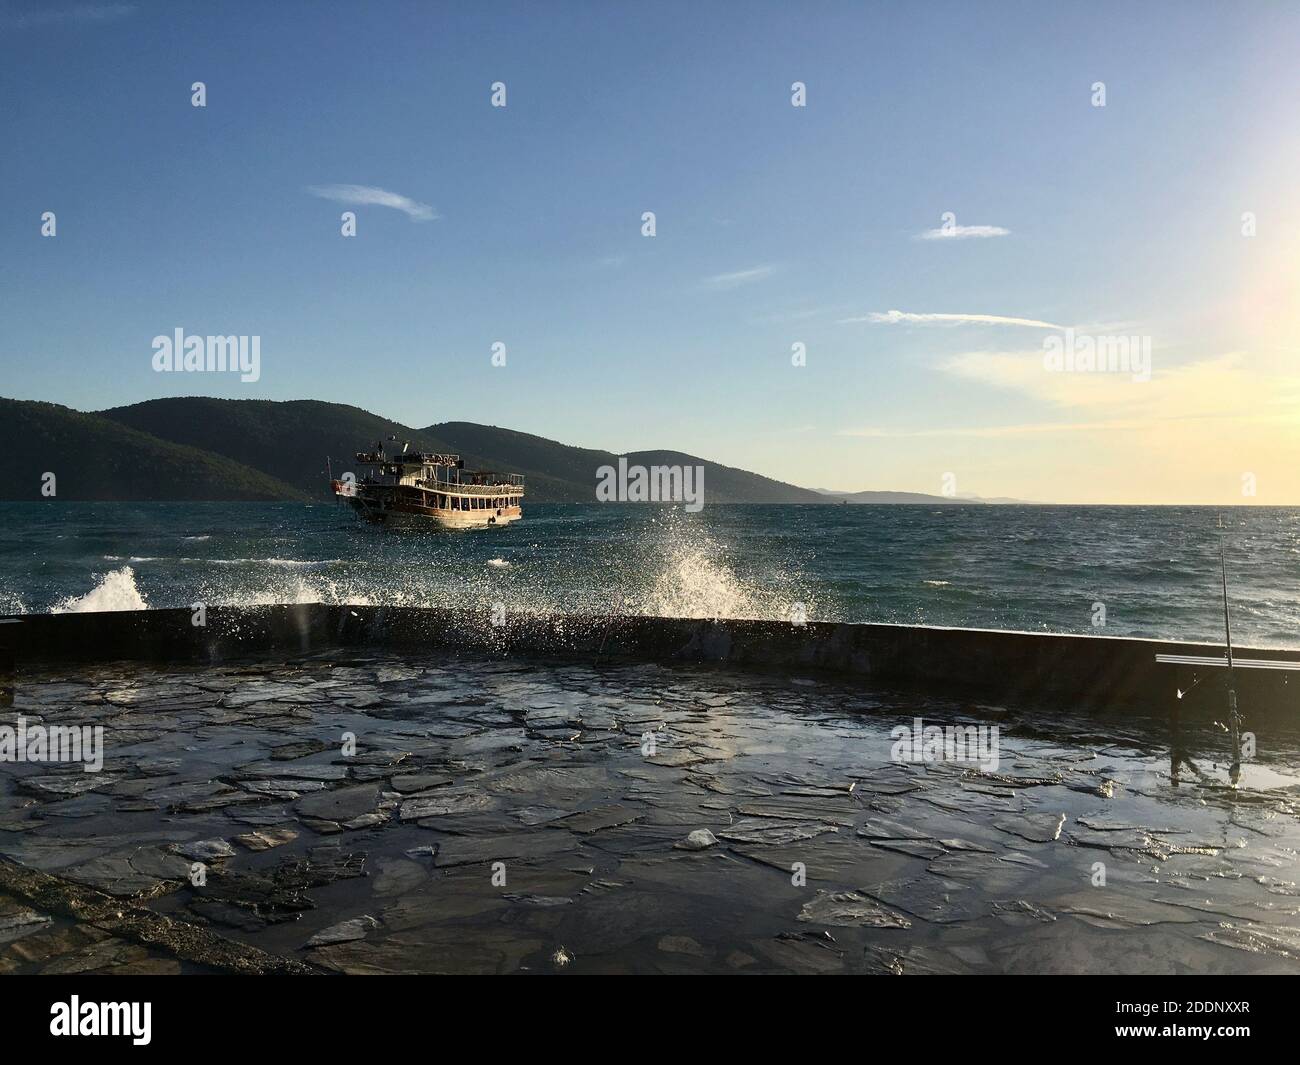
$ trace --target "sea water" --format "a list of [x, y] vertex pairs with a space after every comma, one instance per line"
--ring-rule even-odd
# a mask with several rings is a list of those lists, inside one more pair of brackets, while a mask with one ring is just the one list
[[[0, 503], [0, 614], [317, 602], [520, 610], [541, 613], [622, 613], [799, 621], [866, 621], [1223, 641], [1217, 510], [1198, 507], [1145, 507], [941, 505], [709, 505], [698, 513], [651, 504], [528, 505], [523, 522], [480, 530], [397, 533], [358, 523], [350, 511], [333, 503], [64, 503]], [[1225, 549], [1235, 641], [1247, 646], [1300, 646], [1300, 508], [1225, 509]]]

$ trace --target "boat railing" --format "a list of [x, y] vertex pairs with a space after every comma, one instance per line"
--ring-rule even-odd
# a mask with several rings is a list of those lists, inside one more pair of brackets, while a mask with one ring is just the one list
[[487, 484], [474, 484], [442, 480], [422, 479], [416, 482], [417, 486], [430, 490], [444, 492], [448, 494], [498, 496], [521, 492], [523, 487], [522, 480]]
[[357, 462], [364, 465], [400, 465], [405, 466], [428, 465], [455, 467], [461, 459], [457, 454], [412, 452], [398, 453], [358, 452], [355, 456]]

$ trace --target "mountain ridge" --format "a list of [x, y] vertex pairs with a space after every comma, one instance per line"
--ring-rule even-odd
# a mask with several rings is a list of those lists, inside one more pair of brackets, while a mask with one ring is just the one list
[[[448, 421], [417, 429], [351, 405], [315, 400], [222, 399], [198, 396], [161, 398], [87, 413], [40, 401], [0, 399], [0, 499], [40, 499], [44, 473], [56, 473], [57, 498], [96, 500], [302, 500], [327, 498], [330, 472], [337, 476], [350, 469], [355, 453], [390, 437], [409, 442], [415, 450], [459, 453], [468, 468], [525, 474], [528, 502], [593, 503], [598, 468], [626, 459], [629, 465], [702, 466], [707, 503], [803, 503], [825, 505], [873, 493], [827, 494], [667, 448], [622, 453], [569, 445], [522, 431], [470, 422]], [[909, 502], [963, 502], [911, 493], [878, 493]]]

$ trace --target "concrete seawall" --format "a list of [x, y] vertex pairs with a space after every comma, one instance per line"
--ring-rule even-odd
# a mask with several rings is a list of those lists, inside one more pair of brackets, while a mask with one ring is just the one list
[[[1163, 714], [1175, 703], [1177, 691], [1194, 690], [1180, 708], [1190, 717], [1222, 714], [1225, 668], [1156, 663], [1157, 653], [1222, 658], [1223, 645], [1122, 638], [876, 624], [789, 623], [739, 620], [711, 621], [669, 618], [511, 615], [493, 627], [488, 612], [308, 604], [249, 609], [209, 607], [204, 625], [196, 626], [188, 609], [23, 616], [12, 624], [0, 624], [0, 672], [11, 657], [20, 677], [27, 664], [81, 661], [213, 662], [271, 654], [296, 655], [337, 647], [448, 648], [499, 655], [550, 655], [715, 663], [734, 668], [854, 674], [885, 684], [917, 685], [997, 699], [1113, 709], [1132, 707]], [[1248, 718], [1300, 721], [1300, 674], [1271, 669], [1237, 669], [1235, 683]], [[1236, 648], [1237, 658], [1300, 663], [1300, 650]]]

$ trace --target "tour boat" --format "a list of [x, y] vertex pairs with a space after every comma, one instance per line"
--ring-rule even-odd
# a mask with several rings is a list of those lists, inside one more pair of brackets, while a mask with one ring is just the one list
[[358, 452], [355, 457], [362, 474], [347, 473], [330, 481], [333, 494], [346, 502], [365, 520], [397, 528], [465, 528], [503, 525], [521, 518], [524, 475], [465, 470], [463, 460], [455, 454], [411, 452], [408, 444], [389, 455], [381, 442], [373, 452]]

